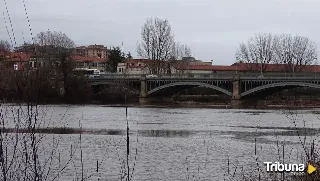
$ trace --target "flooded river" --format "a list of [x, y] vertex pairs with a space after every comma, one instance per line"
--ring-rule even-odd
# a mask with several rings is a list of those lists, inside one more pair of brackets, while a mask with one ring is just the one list
[[[320, 124], [319, 118], [320, 110], [315, 109], [311, 110], [286, 111], [280, 110], [245, 110], [223, 109], [193, 108], [148, 108], [128, 107], [129, 142], [130, 148], [129, 160], [131, 180], [235, 180], [244, 174], [257, 174], [252, 172], [259, 165], [261, 170], [265, 168], [262, 162], [271, 161], [269, 162], [281, 161], [295, 163], [304, 162], [300, 159], [303, 154], [303, 145], [309, 146], [310, 139], [318, 139]], [[73, 180], [82, 177], [82, 173], [90, 180], [121, 180], [121, 177], [125, 178], [127, 172], [126, 109], [122, 107], [112, 107], [92, 105], [86, 106], [78, 106], [61, 105], [57, 106], [40, 106], [39, 111], [43, 122], [42, 127], [69, 128], [84, 131], [81, 135], [81, 146], [79, 141], [80, 137], [79, 132], [64, 132], [69, 134], [45, 134], [43, 141], [50, 145], [53, 136], [60, 142], [55, 146], [59, 153], [59, 162], [64, 163], [71, 160], [59, 176], [60, 180]], [[43, 149], [50, 149], [49, 145]], [[285, 149], [285, 155], [281, 151]], [[81, 154], [82, 150], [82, 165], [81, 162]]]

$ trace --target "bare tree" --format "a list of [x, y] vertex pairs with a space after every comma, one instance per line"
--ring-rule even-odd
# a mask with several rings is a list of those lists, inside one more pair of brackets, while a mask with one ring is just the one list
[[74, 48], [75, 44], [74, 43], [65, 33], [59, 32], [54, 32], [48, 31], [46, 32], [41, 32], [38, 34], [37, 35], [35, 39], [36, 44], [40, 45], [41, 46], [45, 46], [49, 45], [54, 47], [58, 47], [70, 49]]
[[156, 18], [149, 18], [145, 23], [142, 28], [141, 34], [142, 38], [142, 42], [138, 46], [137, 51], [138, 55], [143, 58], [148, 59], [154, 61], [149, 65], [150, 73], [157, 74], [166, 72], [164, 68], [166, 63], [162, 62], [169, 60], [171, 54], [172, 48], [174, 41], [174, 37], [171, 28], [171, 26], [168, 21], [169, 20]]
[[182, 60], [183, 57], [191, 57], [192, 55], [190, 47], [187, 46], [189, 45], [181, 44], [174, 42], [172, 48], [170, 60]]
[[264, 73], [267, 69], [269, 63], [270, 64], [274, 62], [274, 54], [276, 45], [275, 42], [275, 38], [270, 34], [259, 34], [252, 38], [246, 43], [248, 44], [242, 43], [240, 45], [240, 47], [236, 54], [236, 60], [245, 63], [247, 63], [247, 68], [252, 71], [254, 71], [258, 70]]
[[56, 78], [55, 83], [56, 83], [55, 87], [63, 87], [63, 90], [60, 92], [65, 95], [65, 98], [68, 98], [71, 90], [69, 84], [72, 84], [73, 81], [69, 79], [74, 66], [73, 62], [71, 58], [72, 53], [75, 46], [74, 42], [65, 34], [61, 32], [54, 32], [48, 31], [46, 32], [41, 32], [36, 36], [35, 41], [37, 45], [36, 56], [46, 68], [50, 68], [52, 75]]
[[276, 36], [277, 47], [275, 50], [275, 62], [279, 64], [283, 64], [286, 66], [284, 66], [282, 71], [291, 72], [302, 72], [306, 65], [314, 65], [317, 59], [316, 44], [312, 41], [309, 38], [296, 35], [297, 36], [293, 36], [289, 34], [283, 34], [281, 35]]
[[0, 54], [3, 53], [10, 52], [11, 48], [10, 50], [10, 43], [8, 41], [0, 40]]
[[177, 73], [181, 73], [183, 74], [187, 70], [189, 63], [190, 59], [186, 58], [192, 56], [190, 47], [184, 44], [174, 43], [172, 47], [171, 55], [170, 60], [170, 64], [174, 66], [177, 70]]
[[307, 38], [298, 35], [294, 36], [287, 34], [274, 35], [268, 34], [259, 34], [249, 40], [247, 44], [241, 43], [239, 49], [236, 54], [236, 60], [246, 63], [248, 69], [252, 71], [258, 71], [265, 72], [267, 69], [269, 64], [281, 64], [275, 68], [279, 71], [292, 72], [302, 72], [306, 65], [310, 65], [315, 64], [317, 59], [316, 46], [314, 42]]

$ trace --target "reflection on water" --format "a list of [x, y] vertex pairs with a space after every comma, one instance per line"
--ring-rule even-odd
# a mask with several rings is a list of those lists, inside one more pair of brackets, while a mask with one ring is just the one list
[[[210, 135], [231, 136], [232, 138], [239, 139], [248, 140], [245, 138], [253, 138], [271, 136], [316, 136], [320, 135], [320, 129], [310, 128], [281, 127], [264, 127], [242, 126], [238, 126], [238, 128], [253, 128], [257, 131], [224, 131], [219, 130], [205, 131], [177, 130], [137, 130], [138, 136], [143, 137], [183, 137], [181, 138], [188, 137], [198, 135]], [[63, 127], [65, 128], [41, 128], [35, 129], [35, 133], [56, 134], [79, 134], [106, 135], [125, 135], [127, 130], [105, 129], [89, 129], [69, 128]], [[9, 133], [13, 133], [17, 132], [17, 129], [9, 128], [2, 131]], [[19, 129], [18, 132], [21, 133], [27, 133], [31, 130], [24, 129]], [[136, 132], [131, 132], [128, 134], [133, 134]], [[269, 130], [267, 131], [258, 131], [259, 130]], [[231, 128], [235, 126], [226, 126]]]
[[183, 130], [139, 130], [138, 133], [140, 136], [149, 137], [189, 137], [192, 133], [191, 131]]

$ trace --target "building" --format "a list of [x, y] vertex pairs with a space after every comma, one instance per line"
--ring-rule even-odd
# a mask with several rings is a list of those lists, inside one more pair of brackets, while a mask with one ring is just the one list
[[101, 72], [105, 72], [106, 68], [106, 63], [107, 59], [105, 58], [88, 57], [82, 56], [74, 56], [73, 55], [72, 60], [75, 61], [75, 68], [82, 68], [97, 69], [101, 71]]
[[210, 73], [228, 73], [232, 72], [236, 73], [238, 71], [244, 71], [238, 68], [240, 67], [233, 66], [217, 65], [188, 65], [182, 69], [178, 68], [180, 67], [175, 67], [177, 68], [177, 72], [183, 72], [184, 69], [184, 72], [194, 74], [200, 74], [205, 73], [203, 74]]
[[28, 66], [30, 58], [31, 58], [32, 54], [23, 52], [8, 52], [0, 55], [1, 63], [2, 68], [6, 69], [21, 70]]
[[[155, 66], [159, 69], [160, 74], [185, 74], [192, 73], [190, 74], [223, 73], [251, 72], [261, 72], [261, 64], [239, 63], [235, 63], [231, 65], [211, 65], [211, 62], [204, 62], [194, 61], [190, 62], [184, 61], [180, 61], [178, 60], [173, 62], [159, 61], [155, 61], [144, 59], [132, 59], [127, 61], [124, 63], [119, 63], [117, 69], [117, 73], [138, 74], [152, 74], [151, 69]], [[293, 72], [294, 70], [290, 65], [282, 64], [269, 64], [263, 66], [263, 72]], [[320, 72], [320, 65], [306, 65], [304, 66], [295, 66], [295, 72]]]
[[117, 73], [136, 74], [167, 74], [174, 73], [171, 71], [175, 71], [174, 67], [170, 66], [170, 63], [166, 61], [155, 61], [147, 59], [128, 59], [123, 63], [119, 63], [117, 67]]
[[77, 56], [89, 57], [102, 58], [107, 59], [108, 57], [108, 51], [107, 47], [106, 47], [102, 45], [91, 45], [87, 46], [80, 46], [75, 48], [74, 51], [74, 55]]
[[213, 66], [211, 62], [205, 62], [195, 61], [189, 62], [181, 60], [177, 60], [172, 62], [162, 61], [154, 61], [146, 59], [129, 59], [131, 60], [126, 60], [125, 63], [119, 63], [117, 68], [117, 72], [119, 73], [136, 74], [152, 74], [152, 69], [159, 69], [160, 74], [169, 74], [167, 73], [173, 74], [196, 73], [202, 73], [223, 72], [228, 72], [232, 71], [236, 72], [237, 71], [237, 67], [225, 66]]
[[[44, 62], [42, 58], [34, 56], [33, 57], [31, 53], [19, 52], [7, 52], [9, 53], [1, 54], [0, 56], [1, 64], [2, 68], [18, 70], [23, 70], [21, 69], [28, 68], [35, 69], [41, 67], [43, 67], [45, 62]], [[72, 56], [71, 58], [75, 63], [75, 68], [84, 68], [97, 69], [104, 73], [106, 64], [106, 58], [85, 57], [81, 56]]]
[[205, 62], [198, 61], [194, 62], [188, 62], [189, 65], [212, 65], [212, 62]]

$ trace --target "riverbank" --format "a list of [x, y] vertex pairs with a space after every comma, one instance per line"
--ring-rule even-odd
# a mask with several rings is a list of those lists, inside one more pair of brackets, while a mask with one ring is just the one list
[[[123, 107], [146, 108], [188, 108], [192, 109], [193, 108], [197, 109], [201, 108], [205, 109], [253, 109], [272, 110], [276, 110], [280, 109], [287, 110], [294, 110], [315, 109], [320, 109], [320, 106], [298, 106], [278, 105], [274, 105], [254, 106], [243, 106], [235, 108], [234, 108], [230, 105], [208, 104], [165, 104], [167, 105], [161, 104], [151, 104], [141, 105], [137, 103], [135, 104], [95, 104], [91, 103], [93, 104], [38, 104], [38, 106], [50, 106], [48, 107], [55, 106], [90, 106], [95, 105], [101, 107], [120, 107], [125, 108]], [[26, 106], [27, 104], [6, 103], [1, 105], [11, 106], [15, 106], [19, 105]]]

